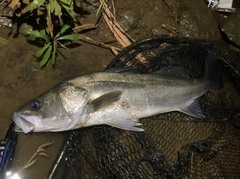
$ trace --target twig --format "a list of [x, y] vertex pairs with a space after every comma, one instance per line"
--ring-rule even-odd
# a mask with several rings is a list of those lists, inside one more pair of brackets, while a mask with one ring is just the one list
[[55, 142], [50, 142], [46, 143], [40, 146], [39, 147], [32, 157], [28, 160], [28, 162], [16, 173], [18, 173], [25, 169], [30, 167], [31, 166], [35, 163], [36, 163], [36, 162], [41, 156], [45, 157], [49, 157], [46, 153], [46, 149], [44, 148], [46, 148], [54, 143]]
[[118, 23], [115, 19], [115, 18], [109, 9], [105, 1], [104, 3], [103, 0], [99, 0], [101, 4], [103, 1], [103, 9], [102, 14], [109, 28], [113, 34], [114, 36], [121, 45], [121, 46], [125, 47], [130, 45], [134, 41], [126, 32]]
[[112, 2], [113, 12], [115, 18], [116, 16], [116, 11], [114, 3], [114, 0], [110, 1]]
[[100, 46], [107, 48], [108, 48], [113, 51], [114, 54], [117, 55], [117, 53], [121, 51], [123, 49], [115, 47], [104, 43], [102, 42], [97, 41], [86, 36], [82, 35], [81, 35], [87, 42]]
[[94, 29], [98, 27], [94, 24], [83, 24], [85, 25], [81, 25], [73, 28], [73, 30], [75, 33], [80, 32], [86, 30]]

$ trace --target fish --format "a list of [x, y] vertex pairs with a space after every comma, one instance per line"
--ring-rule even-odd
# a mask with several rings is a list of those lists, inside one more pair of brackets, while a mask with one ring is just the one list
[[216, 73], [217, 55], [213, 50], [209, 50], [205, 64], [203, 78], [190, 79], [184, 70], [178, 66], [172, 67], [165, 67], [152, 74], [143, 74], [131, 73], [126, 70], [118, 70], [118, 74], [113, 70], [95, 73], [74, 78], [70, 80], [62, 82], [25, 105], [17, 111], [13, 113], [12, 119], [18, 127], [18, 130], [25, 133], [34, 132], [54, 132], [71, 130], [86, 127], [100, 125], [108, 125], [125, 130], [138, 131], [140, 132], [145, 130], [141, 126], [139, 119], [173, 111], [177, 111], [196, 118], [204, 118], [205, 116], [199, 107], [198, 98], [208, 92], [221, 88], [221, 81]]

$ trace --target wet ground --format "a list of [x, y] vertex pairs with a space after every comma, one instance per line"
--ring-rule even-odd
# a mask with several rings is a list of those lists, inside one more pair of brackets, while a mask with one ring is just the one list
[[[0, 44], [0, 123], [0, 139], [4, 138], [9, 125], [11, 122], [11, 114], [24, 104], [52, 87], [61, 81], [82, 75], [103, 70], [105, 66], [109, 63], [114, 56], [111, 51], [82, 41], [77, 42], [77, 47], [68, 50], [60, 49], [63, 56], [58, 54], [57, 59], [57, 63], [55, 67], [49, 65], [41, 70], [33, 54], [40, 48], [28, 43], [25, 36], [21, 33], [17, 38], [7, 37], [11, 29], [2, 27], [0, 29], [0, 36], [10, 41], [7, 45]], [[116, 19], [135, 40], [143, 39], [155, 35], [175, 35], [209, 40], [222, 42], [222, 36], [219, 30], [219, 23], [227, 16], [213, 12], [207, 8], [203, 1], [196, 2], [184, 1], [156, 1], [152, 0], [132, 1], [125, 1], [115, 0], [114, 5], [116, 12]], [[42, 157], [32, 166], [22, 171], [20, 174], [23, 178], [46, 178], [55, 158], [59, 153], [59, 149], [66, 133], [34, 133], [32, 134], [20, 134], [12, 169], [15, 172], [21, 169], [36, 151], [40, 145], [49, 142], [55, 142], [45, 150], [50, 157]], [[105, 41], [113, 39], [113, 37], [102, 19], [97, 29], [87, 33], [88, 36]], [[87, 16], [79, 18], [82, 23], [91, 23], [97, 20], [94, 10]]]
[[[59, 55], [57, 58], [57, 64], [55, 68], [50, 65], [43, 69], [40, 69], [35, 57], [34, 54], [38, 47], [28, 44], [25, 37], [20, 34], [18, 38], [15, 39], [9, 38], [9, 45], [4, 45], [0, 44], [0, 69], [0, 107], [1, 111], [0, 118], [1, 122], [0, 129], [0, 139], [3, 139], [10, 123], [11, 123], [11, 115], [21, 106], [52, 87], [61, 81], [85, 74], [103, 70], [113, 57], [113, 54], [108, 50], [91, 45], [83, 42], [79, 42], [80, 46], [77, 48], [62, 51], [65, 57]], [[20, 134], [16, 151], [16, 155], [14, 159], [12, 170], [17, 171], [21, 169], [37, 150], [39, 146], [49, 142], [54, 142], [47, 150], [48, 158], [42, 158], [33, 166], [28, 169], [22, 171], [20, 175], [25, 176], [22, 178], [46, 178], [47, 174], [53, 163], [61, 145], [65, 135], [62, 133], [34, 133], [29, 135]], [[0, 32], [1, 36], [6, 38], [9, 29], [0, 28]]]

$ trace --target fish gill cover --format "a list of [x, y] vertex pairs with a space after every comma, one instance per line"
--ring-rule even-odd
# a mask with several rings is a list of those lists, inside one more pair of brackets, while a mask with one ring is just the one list
[[223, 88], [219, 90], [210, 92], [199, 98], [200, 106], [207, 118], [197, 119], [179, 112], [173, 112], [159, 115], [139, 120], [143, 124], [144, 132], [140, 132], [126, 131], [108, 126], [97, 126], [70, 131], [66, 137], [65, 141], [54, 166], [49, 174], [49, 178], [56, 179], [62, 178], [67, 179], [117, 178], [121, 179], [156, 178], [240, 178], [240, 127], [239, 92], [240, 68], [236, 60], [240, 56], [233, 53], [227, 53], [222, 49], [220, 50], [209, 43], [205, 41], [163, 36], [161, 37], [150, 38], [134, 44], [122, 51], [106, 69], [127, 67], [136, 73], [153, 73], [162, 67], [169, 66], [176, 66], [183, 67], [186, 73], [192, 78], [199, 78], [203, 76], [203, 67], [209, 50], [214, 49], [219, 59], [218, 70], [223, 80]]

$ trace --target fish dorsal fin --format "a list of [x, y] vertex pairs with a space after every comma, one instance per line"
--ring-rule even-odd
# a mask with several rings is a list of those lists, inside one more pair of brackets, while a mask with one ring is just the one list
[[62, 105], [67, 112], [70, 118], [74, 118], [74, 116], [80, 113], [87, 102], [88, 102], [89, 98], [88, 94], [86, 90], [82, 88], [74, 86], [73, 84], [65, 83], [63, 83], [63, 84], [60, 91], [59, 92], [59, 96], [62, 103]]
[[173, 66], [169, 67], [165, 66], [167, 67], [162, 67], [161, 69], [154, 72], [156, 74], [158, 74], [166, 76], [175, 77], [189, 79], [189, 75], [185, 72], [183, 67], [179, 66]]
[[107, 107], [111, 105], [115, 102], [119, 100], [121, 98], [122, 92], [120, 91], [113, 91], [115, 92], [110, 92], [103, 95], [97, 98], [92, 101], [91, 102], [91, 103], [93, 107], [94, 111], [98, 111], [99, 110]]
[[128, 67], [113, 67], [115, 68], [111, 68], [104, 71], [104, 72], [115, 73], [121, 73], [132, 74], [136, 73], [132, 68]]
[[191, 104], [180, 110], [182, 112], [188, 115], [198, 118], [203, 118], [205, 117], [201, 110], [199, 106], [198, 101], [196, 98]]

